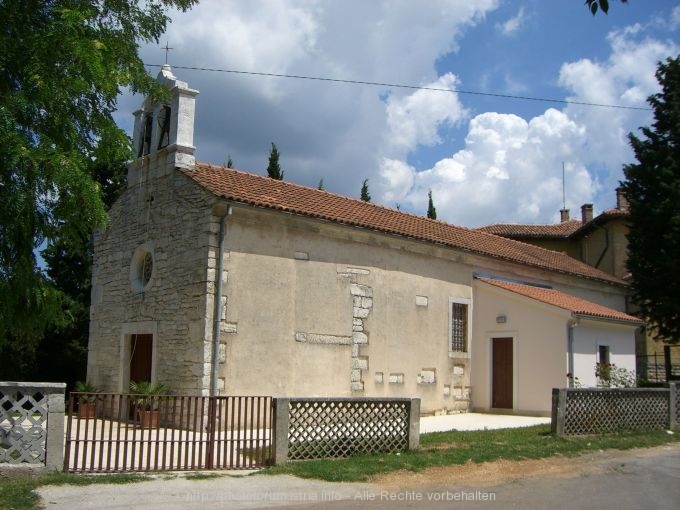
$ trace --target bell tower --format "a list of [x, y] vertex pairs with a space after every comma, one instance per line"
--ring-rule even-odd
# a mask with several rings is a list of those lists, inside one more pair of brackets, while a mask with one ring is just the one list
[[[147, 98], [141, 106], [134, 114], [135, 118], [133, 138], [133, 144], [136, 155], [136, 162], [140, 162], [164, 155], [166, 159], [165, 165], [167, 169], [174, 168], [194, 169], [195, 165], [193, 136], [194, 132], [195, 99], [199, 91], [188, 87], [186, 82], [178, 80], [173, 74], [170, 65], [165, 64], [157, 76], [157, 81], [170, 90], [170, 98], [165, 102], [154, 102], [151, 98]], [[130, 168], [137, 166], [133, 164]]]

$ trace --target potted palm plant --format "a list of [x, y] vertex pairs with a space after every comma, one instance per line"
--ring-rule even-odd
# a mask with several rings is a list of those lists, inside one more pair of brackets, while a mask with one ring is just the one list
[[130, 381], [129, 388], [135, 406], [136, 416], [142, 428], [157, 428], [159, 421], [159, 413], [158, 408], [159, 396], [166, 392], [166, 386], [161, 383], [152, 383], [148, 381]]
[[75, 385], [75, 391], [79, 393], [78, 400], [78, 415], [80, 419], [95, 419], [96, 417], [97, 394], [101, 391], [99, 389], [89, 382], [77, 381]]

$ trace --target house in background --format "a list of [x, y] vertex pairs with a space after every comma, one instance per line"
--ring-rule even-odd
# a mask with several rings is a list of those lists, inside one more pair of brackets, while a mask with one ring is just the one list
[[549, 249], [566, 253], [570, 256], [622, 279], [626, 279], [628, 275], [626, 264], [627, 257], [628, 211], [628, 204], [621, 188], [616, 189], [616, 207], [604, 211], [595, 217], [592, 204], [582, 204], [581, 209], [581, 220], [571, 220], [569, 209], [560, 210], [561, 222], [556, 224], [495, 224], [478, 228], [477, 230], [524, 242]]
[[454, 412], [481, 409], [548, 415], [551, 407], [551, 389], [568, 385], [568, 371], [589, 383], [596, 362], [606, 355], [626, 366], [634, 362], [634, 334], [641, 322], [625, 313], [626, 281], [558, 252], [318, 190], [194, 160], [193, 134], [195, 91], [174, 76], [166, 64], [157, 78], [172, 91], [168, 105], [147, 100], [136, 114], [134, 142], [140, 156], [129, 164], [127, 189], [111, 209], [109, 226], [95, 235], [88, 369], [88, 379], [105, 391], [125, 392], [131, 379], [166, 383], [176, 393], [293, 396], [420, 397], [422, 412]]
[[[627, 240], [629, 211], [627, 201], [621, 188], [616, 188], [616, 207], [607, 209], [594, 217], [593, 204], [582, 204], [581, 209], [581, 220], [570, 220], [570, 212], [567, 208], [560, 211], [561, 222], [556, 224], [495, 224], [478, 228], [478, 230], [565, 253], [574, 258], [627, 281], [631, 278], [626, 265], [628, 244]], [[655, 381], [665, 374], [664, 361], [665, 356], [670, 356], [668, 348], [664, 351], [665, 343], [656, 336], [651, 328], [640, 328], [636, 336], [636, 346], [637, 362], [634, 368], [639, 377]], [[634, 315], [637, 308], [630, 301], [629, 296], [626, 310]]]

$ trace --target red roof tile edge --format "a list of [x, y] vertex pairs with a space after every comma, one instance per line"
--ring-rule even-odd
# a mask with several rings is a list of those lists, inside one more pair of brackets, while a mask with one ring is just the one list
[[359, 227], [437, 244], [516, 263], [622, 286], [629, 286], [625, 281], [583, 263], [564, 254], [477, 230], [457, 226], [321, 190], [270, 178], [234, 169], [197, 162], [194, 170], [180, 169], [180, 171], [214, 195], [232, 201], [270, 209], [278, 210], [347, 225]]
[[570, 311], [573, 315], [589, 317], [589, 318], [632, 323], [638, 325], [644, 324], [641, 319], [617, 310], [550, 288], [541, 287], [484, 277], [479, 277], [478, 280], [490, 285], [521, 295], [525, 297]]

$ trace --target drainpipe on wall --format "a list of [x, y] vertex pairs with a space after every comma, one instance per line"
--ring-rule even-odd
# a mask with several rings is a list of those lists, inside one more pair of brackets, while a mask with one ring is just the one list
[[226, 222], [227, 218], [232, 212], [231, 206], [227, 205], [227, 210], [220, 221], [216, 275], [215, 282], [215, 293], [213, 319], [213, 327], [212, 364], [210, 392], [210, 396], [218, 396], [219, 355], [222, 311], [221, 309], [222, 291], [223, 260], [224, 256], [226, 231]]
[[595, 265], [596, 268], [599, 268], [609, 248], [610, 244], [610, 234], [609, 230], [605, 227], [596, 227], [602, 230], [604, 230], [605, 236], [605, 245]]
[[578, 325], [578, 319], [572, 318], [567, 322], [568, 330], [568, 373], [572, 375], [569, 379], [569, 387], [572, 388], [574, 387], [574, 381], [576, 376], [574, 372], [574, 330]]

